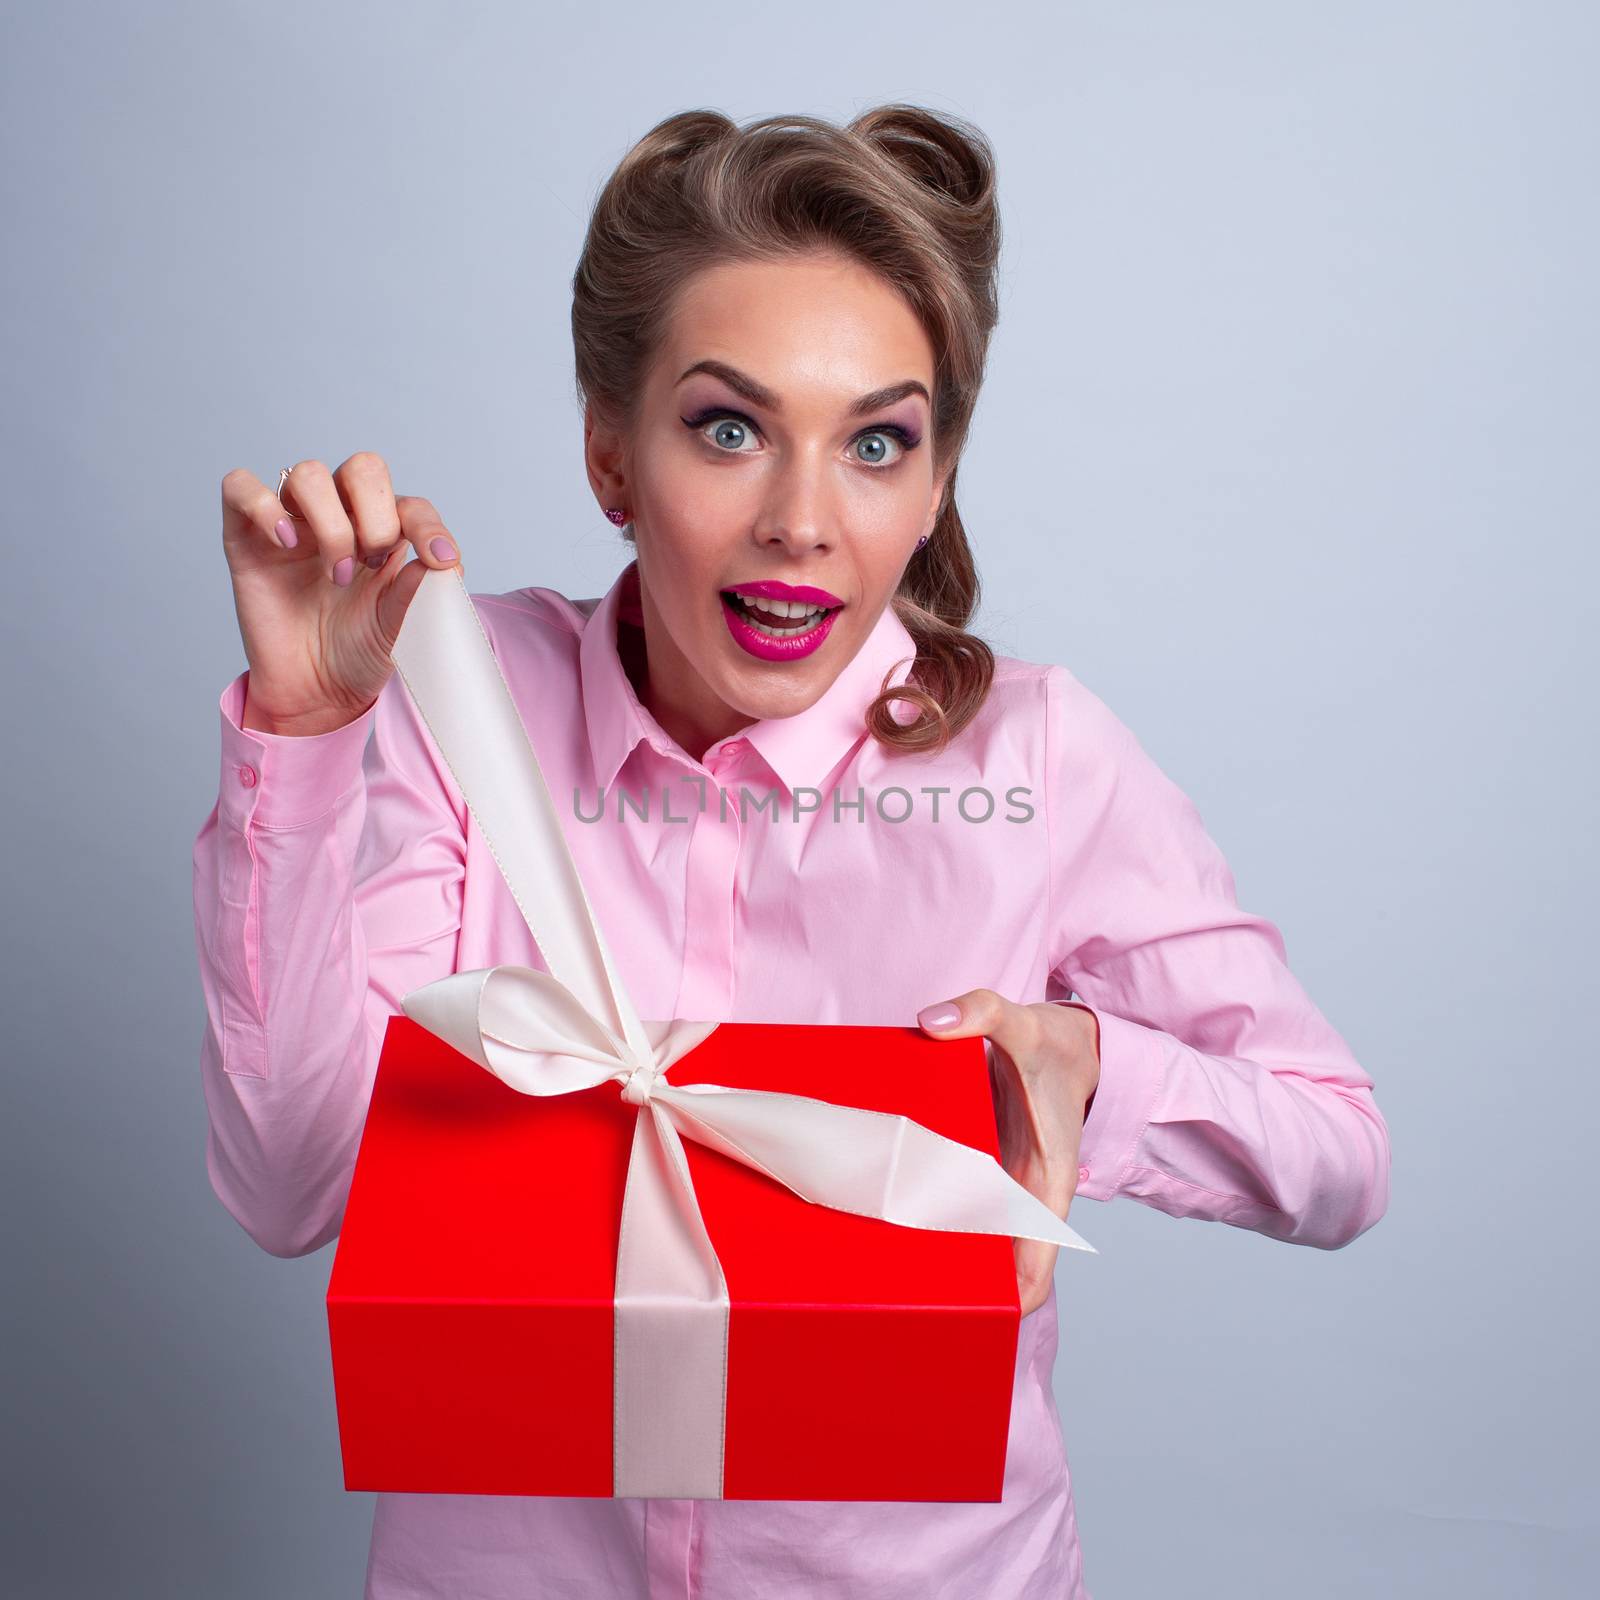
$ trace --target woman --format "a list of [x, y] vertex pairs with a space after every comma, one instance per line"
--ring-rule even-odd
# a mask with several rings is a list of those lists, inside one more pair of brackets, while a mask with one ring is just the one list
[[[996, 316], [997, 213], [990, 147], [967, 123], [891, 105], [838, 128], [808, 117], [769, 118], [743, 129], [706, 110], [667, 118], [628, 154], [599, 197], [574, 282], [573, 326], [589, 482], [635, 556], [600, 601], [531, 588], [474, 598], [555, 796], [574, 795], [569, 841], [626, 987], [643, 1016], [901, 1025], [994, 1041], [996, 1102], [1007, 1169], [1065, 1217], [1073, 1196], [1120, 1197], [1330, 1250], [1351, 1242], [1386, 1210], [1389, 1140], [1367, 1076], [1288, 970], [1278, 929], [1237, 906], [1232, 875], [1195, 809], [1108, 708], [1063, 667], [999, 658], [966, 631], [979, 586], [953, 487]], [[384, 1028], [405, 993], [453, 970], [543, 961], [388, 655], [423, 572], [460, 560], [454, 540], [426, 499], [394, 496], [383, 461], [363, 452], [337, 468], [302, 460], [274, 490], [241, 469], [223, 479], [223, 538], [249, 668], [221, 696], [222, 788], [194, 849], [196, 934], [210, 1022], [203, 1058], [210, 1180], [230, 1213], [272, 1254], [304, 1255], [337, 1235]], [[1052, 1379], [1058, 1329], [1051, 1246], [1016, 1244], [1022, 1322], [1003, 1501], [954, 1504], [549, 1499], [379, 1495], [366, 1590], [372, 1596], [1004, 1597], [1087, 1596]]]

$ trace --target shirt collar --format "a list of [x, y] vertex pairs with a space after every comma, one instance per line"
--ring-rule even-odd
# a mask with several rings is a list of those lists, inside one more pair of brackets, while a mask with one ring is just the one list
[[[800, 787], [816, 787], [866, 734], [865, 711], [882, 687], [887, 672], [891, 686], [905, 682], [916, 654], [915, 642], [890, 603], [854, 657], [814, 705], [795, 715], [758, 720], [713, 746], [711, 752], [737, 738], [751, 743], [792, 795]], [[598, 786], [608, 789], [637, 744], [647, 742], [661, 754], [692, 760], [641, 703], [620, 658], [617, 642], [618, 618], [638, 615], [638, 565], [631, 561], [587, 618], [579, 644], [580, 674], [586, 725]], [[907, 716], [903, 706], [890, 709]]]

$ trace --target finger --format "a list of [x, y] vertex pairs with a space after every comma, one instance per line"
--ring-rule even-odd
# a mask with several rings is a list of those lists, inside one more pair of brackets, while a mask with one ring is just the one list
[[356, 452], [333, 472], [333, 481], [354, 530], [356, 558], [370, 568], [381, 568], [400, 539], [400, 525], [388, 467], [382, 458], [373, 452]]
[[225, 546], [264, 542], [280, 550], [294, 549], [299, 543], [299, 536], [279, 497], [251, 472], [243, 468], [230, 470], [222, 480], [223, 536]]
[[422, 561], [409, 560], [402, 563], [392, 583], [380, 588], [376, 609], [377, 621], [391, 650], [398, 638], [407, 610], [429, 569]]
[[328, 579], [341, 587], [348, 587], [353, 580], [355, 563], [355, 531], [329, 469], [320, 461], [312, 459], [299, 462], [292, 468], [279, 493], [287, 508], [304, 518], [297, 530], [303, 541], [308, 527], [317, 547], [320, 562]]
[[401, 535], [415, 550], [419, 558], [432, 568], [447, 568], [460, 560], [458, 547], [431, 502], [421, 496], [398, 497], [397, 504]]
[[1038, 1023], [1030, 1008], [1016, 1004], [989, 988], [978, 988], [926, 1008], [918, 1014], [918, 1024], [935, 1037], [952, 1038], [985, 1035], [1015, 1059], [1023, 1059], [1034, 1044]]

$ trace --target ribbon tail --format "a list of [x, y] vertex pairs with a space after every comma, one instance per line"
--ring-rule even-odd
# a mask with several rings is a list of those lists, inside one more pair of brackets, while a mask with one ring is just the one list
[[620, 1497], [722, 1498], [730, 1302], [725, 1279], [703, 1220], [678, 1132], [651, 1100], [637, 1115], [619, 1235], [615, 1295], [613, 1493]]
[[603, 1020], [640, 1057], [648, 1051], [643, 1026], [623, 986], [582, 884], [554, 801], [514, 700], [458, 567], [427, 572], [413, 597], [391, 652], [392, 660], [484, 836], [550, 971], [590, 1014]]
[[792, 1094], [697, 1084], [657, 1086], [653, 1103], [663, 1105], [683, 1133], [774, 1178], [808, 1201], [904, 1226], [1006, 1235], [1097, 1253], [1094, 1247], [1004, 1170], [992, 1156], [937, 1133], [905, 1116], [865, 1110]]

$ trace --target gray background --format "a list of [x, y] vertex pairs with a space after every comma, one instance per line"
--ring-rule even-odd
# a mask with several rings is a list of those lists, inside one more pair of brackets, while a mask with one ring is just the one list
[[1095, 1597], [1580, 1594], [1595, 1577], [1592, 906], [1596, 373], [1596, 10], [1579, 4], [1323, 4], [701, 7], [82, 5], [6, 6], [3, 59], [5, 680], [5, 1586], [11, 1596], [352, 1596], [360, 1593], [372, 1497], [342, 1491], [322, 1300], [333, 1251], [285, 1262], [257, 1250], [211, 1195], [205, 1175], [189, 850], [217, 790], [217, 694], [244, 664], [217, 535], [222, 474], [379, 450], [403, 491], [432, 497], [463, 544], [472, 588], [603, 593], [624, 554], [587, 490], [571, 382], [568, 286], [590, 200], [618, 157], [661, 115], [694, 106], [833, 117], [902, 97], [970, 116], [997, 145], [1006, 230], [1003, 319], [962, 482], [988, 596], [978, 625], [1002, 652], [1065, 663], [1107, 700], [1196, 802], [1234, 867], [1242, 902], [1280, 923], [1295, 970], [1374, 1076], [1395, 1145], [1391, 1212], [1347, 1251], [1317, 1252], [1123, 1203], [1073, 1211], [1102, 1254], [1063, 1262], [1059, 1394]]

